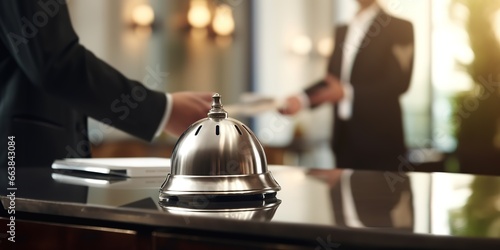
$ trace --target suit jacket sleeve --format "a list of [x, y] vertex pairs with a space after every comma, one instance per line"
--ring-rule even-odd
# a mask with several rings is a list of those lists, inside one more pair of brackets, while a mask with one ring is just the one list
[[104, 121], [117, 128], [146, 140], [151, 140], [163, 116], [166, 105], [166, 97], [164, 93], [155, 92], [148, 89], [138, 82], [128, 79], [122, 74], [87, 50], [79, 43], [79, 39], [72, 27], [67, 7], [64, 0], [43, 0], [39, 1], [25, 0], [1, 0], [0, 5], [0, 40], [5, 44], [13, 58], [32, 84], [75, 109], [98, 120]]
[[[340, 72], [335, 72], [340, 70], [340, 64], [341, 50], [342, 46], [339, 46], [341, 43], [347, 27], [343, 25], [336, 28], [335, 33], [335, 47], [331, 56], [328, 61], [327, 73], [331, 74], [339, 78], [340, 78]], [[320, 91], [324, 91], [327, 86], [325, 81], [322, 79], [308, 87], [305, 90], [306, 95], [310, 97]], [[322, 104], [311, 104], [311, 109], [319, 106]]]

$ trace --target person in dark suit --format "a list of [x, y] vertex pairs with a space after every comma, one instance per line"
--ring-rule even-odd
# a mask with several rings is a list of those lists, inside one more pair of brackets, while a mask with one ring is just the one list
[[403, 134], [402, 117], [399, 97], [408, 89], [412, 72], [414, 47], [413, 27], [411, 23], [387, 14], [378, 4], [375, 0], [357, 0], [360, 6], [360, 10], [349, 25], [337, 27], [335, 34], [335, 49], [329, 60], [327, 74], [324, 80], [306, 89], [304, 93], [286, 98], [286, 108], [279, 110], [285, 114], [294, 114], [304, 108], [315, 107], [327, 102], [334, 103], [334, 122], [332, 148], [335, 154], [338, 168], [354, 168], [385, 169], [396, 170], [406, 154], [406, 148]]
[[[87, 128], [87, 117], [91, 117], [149, 142], [164, 130], [179, 136], [191, 123], [206, 116], [207, 111], [210, 106], [211, 94], [187, 92], [167, 94], [150, 90], [140, 83], [129, 79], [79, 44], [79, 39], [72, 27], [65, 0], [2, 0], [0, 4], [0, 161], [2, 169], [6, 168], [8, 157], [12, 156], [16, 166], [49, 166], [56, 159], [72, 157], [90, 157], [90, 147]], [[15, 151], [8, 151], [8, 136], [14, 136]]]

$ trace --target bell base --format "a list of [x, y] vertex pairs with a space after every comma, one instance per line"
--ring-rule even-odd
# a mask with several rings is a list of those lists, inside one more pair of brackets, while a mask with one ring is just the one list
[[204, 211], [207, 210], [229, 209], [238, 210], [245, 210], [249, 208], [265, 207], [271, 204], [280, 203], [281, 201], [276, 198], [276, 193], [267, 193], [269, 194], [255, 195], [239, 195], [235, 196], [231, 195], [220, 196], [202, 195], [176, 196], [171, 196], [163, 200], [160, 200], [159, 204], [164, 207], [188, 208], [193, 210], [200, 209]]
[[214, 202], [201, 200], [197, 200], [192, 202], [182, 199], [178, 201], [159, 202], [161, 209], [166, 212], [174, 215], [189, 216], [205, 216], [225, 218], [229, 218], [239, 220], [248, 220], [267, 221], [271, 220], [281, 202], [282, 201], [275, 198], [270, 198], [265, 200], [241, 201], [232, 201], [224, 202], [220, 201]]
[[208, 200], [260, 200], [276, 196], [276, 192], [280, 190], [281, 188], [271, 175], [271, 171], [261, 174], [239, 175], [211, 176], [175, 175], [168, 174], [166, 179], [161, 188], [159, 196], [160, 201], [165, 201], [193, 197], [201, 197]]

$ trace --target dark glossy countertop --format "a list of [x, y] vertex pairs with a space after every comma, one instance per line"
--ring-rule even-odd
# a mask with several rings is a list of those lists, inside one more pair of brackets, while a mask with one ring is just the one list
[[[200, 198], [185, 206], [177, 204], [161, 206], [158, 202], [158, 190], [165, 177], [150, 178], [106, 179], [85, 178], [56, 173], [49, 169], [16, 169], [16, 211], [42, 215], [52, 215], [145, 225], [161, 228], [179, 228], [214, 231], [313, 242], [321, 249], [332, 249], [361, 242], [365, 245], [387, 248], [392, 247], [405, 247], [417, 249], [491, 249], [500, 247], [500, 177], [439, 173], [408, 173], [342, 170], [314, 170], [295, 167], [272, 166], [268, 167], [282, 188], [277, 195], [277, 201], [215, 204], [207, 199]], [[0, 191], [4, 208], [8, 207], [7, 189], [3, 186]]]

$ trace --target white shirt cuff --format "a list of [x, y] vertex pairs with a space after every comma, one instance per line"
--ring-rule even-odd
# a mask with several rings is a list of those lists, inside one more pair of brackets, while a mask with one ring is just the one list
[[339, 102], [338, 111], [338, 115], [341, 120], [348, 120], [351, 118], [352, 114], [352, 108], [354, 97], [354, 91], [352, 85], [349, 83], [342, 83], [343, 91], [344, 91], [344, 95], [343, 99]]
[[171, 95], [169, 93], [165, 93], [166, 97], [166, 105], [164, 114], [154, 136], [154, 138], [156, 138], [160, 136], [164, 130], [165, 126], [167, 123], [171, 115], [173, 102]]
[[301, 108], [302, 110], [310, 108], [310, 101], [308, 96], [305, 92], [301, 92], [296, 96], [298, 97], [301, 104]]

